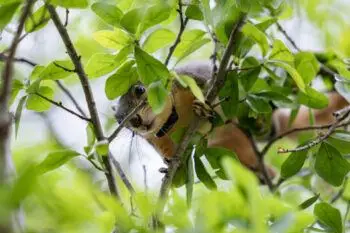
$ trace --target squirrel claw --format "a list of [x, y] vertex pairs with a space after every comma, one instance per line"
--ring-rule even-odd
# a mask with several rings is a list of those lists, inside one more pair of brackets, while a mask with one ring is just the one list
[[204, 103], [196, 99], [196, 100], [193, 101], [193, 110], [195, 114], [201, 118], [205, 119], [209, 119], [209, 120], [214, 118], [215, 114], [215, 112], [211, 106], [210, 103], [206, 102]]

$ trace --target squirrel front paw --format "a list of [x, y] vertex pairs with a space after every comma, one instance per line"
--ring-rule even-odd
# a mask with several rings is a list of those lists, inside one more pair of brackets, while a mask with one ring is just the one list
[[215, 117], [215, 112], [211, 106], [208, 102], [204, 103], [196, 99], [195, 101], [194, 99], [192, 106], [193, 106], [193, 110], [196, 115], [201, 118], [211, 120]]

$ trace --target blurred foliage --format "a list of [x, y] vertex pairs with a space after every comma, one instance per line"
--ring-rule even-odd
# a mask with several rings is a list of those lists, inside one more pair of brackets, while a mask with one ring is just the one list
[[[238, 37], [236, 50], [233, 55], [232, 68], [220, 93], [221, 98], [230, 97], [220, 104], [227, 118], [237, 118], [240, 125], [256, 139], [267, 137], [273, 128], [271, 117], [275, 108], [289, 108], [293, 117], [302, 105], [312, 109], [324, 109], [329, 103], [327, 96], [315, 87], [314, 82], [317, 78], [323, 80], [329, 90], [336, 90], [349, 101], [349, 59], [350, 51], [348, 14], [350, 5], [348, 1], [328, 0], [287, 1], [279, 0], [188, 0], [179, 6], [177, 0], [111, 0], [107, 1], [69, 0], [49, 0], [62, 13], [61, 18], [64, 23], [66, 8], [74, 14], [73, 20], [69, 19], [67, 27], [90, 80], [106, 78], [104, 91], [107, 98], [113, 100], [125, 94], [134, 83], [142, 82], [147, 89], [147, 99], [155, 114], [163, 111], [170, 88], [170, 81], [174, 79], [191, 90], [198, 100], [204, 102], [204, 94], [190, 76], [177, 77], [169, 68], [175, 66], [180, 62], [198, 57], [206, 59], [215, 46], [217, 59], [221, 60], [233, 26], [242, 13], [247, 14], [247, 19]], [[294, 142], [284, 139], [273, 145], [264, 160], [277, 171], [276, 186], [272, 192], [260, 184], [257, 177], [237, 161], [235, 153], [222, 148], [206, 148], [206, 140], [197, 134], [192, 141], [190, 149], [186, 151], [189, 156], [176, 175], [166, 208], [160, 219], [167, 232], [260, 232], [334, 232], [341, 233], [349, 231], [350, 187], [347, 177], [349, 171], [350, 135], [348, 131], [338, 130], [326, 140], [311, 149], [286, 155], [277, 155], [278, 148], [304, 145], [314, 138], [315, 134], [305, 134]], [[119, 232], [154, 232], [150, 226], [150, 221], [158, 207], [156, 193], [137, 190], [136, 194], [131, 195], [120, 179], [116, 178], [120, 190], [121, 202], [107, 193], [101, 156], [107, 154], [109, 146], [108, 141], [97, 142], [92, 125], [87, 123], [87, 145], [78, 153], [51, 138], [39, 144], [24, 148], [13, 148], [13, 156], [18, 174], [11, 185], [0, 185], [0, 225], [5, 223], [12, 211], [22, 206], [25, 214], [25, 233], [54, 232], [111, 232], [114, 228]], [[20, 125], [22, 111], [47, 112], [52, 104], [45, 99], [55, 100], [55, 81], [76, 82], [75, 67], [68, 57], [35, 66], [28, 77], [16, 77], [11, 94], [11, 101], [15, 108], [15, 128], [16, 136]], [[276, 36], [276, 22], [298, 18], [310, 23], [321, 35], [322, 51], [294, 51], [287, 43]], [[25, 24], [25, 31], [29, 37], [49, 27], [53, 27], [43, 1], [38, 0]], [[25, 0], [0, 0], [0, 29], [4, 33], [11, 31], [8, 27], [17, 21]], [[175, 42], [180, 28], [179, 17], [189, 20], [178, 45], [174, 50], [169, 65], [164, 63], [170, 48]], [[322, 73], [321, 67], [325, 67], [339, 74], [335, 81], [329, 82], [330, 77]], [[184, 135], [182, 130], [171, 136], [177, 139]], [[223, 119], [214, 119], [215, 126], [222, 124]], [[0, 48], [6, 50], [6, 44], [0, 41]]]

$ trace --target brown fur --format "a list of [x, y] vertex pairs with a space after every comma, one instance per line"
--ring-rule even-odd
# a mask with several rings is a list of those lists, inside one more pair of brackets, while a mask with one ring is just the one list
[[[179, 128], [187, 127], [194, 117], [193, 106], [193, 102], [195, 98], [189, 88], [183, 88], [179, 83], [174, 82], [172, 88], [171, 95], [167, 98], [166, 106], [160, 114], [156, 115], [152, 112], [151, 108], [147, 105], [137, 114], [143, 119], [143, 123], [152, 126], [144, 128], [140, 127], [132, 129], [147, 139], [163, 157], [170, 159], [174, 154], [176, 149], [176, 145], [172, 140], [169, 135]], [[216, 128], [208, 135], [208, 147], [222, 147], [234, 151], [237, 155], [240, 161], [247, 167], [255, 171], [259, 172], [258, 160], [255, 152], [250, 140], [244, 132], [231, 122]], [[329, 106], [321, 110], [314, 110], [315, 120], [315, 125], [330, 123], [333, 121], [332, 113], [346, 106], [347, 104], [346, 100], [336, 93], [329, 93]], [[211, 70], [209, 65], [200, 65], [198, 66], [186, 66], [177, 70], [177, 73], [182, 74], [191, 75], [201, 87], [211, 76]], [[290, 110], [284, 109], [277, 109], [273, 114], [273, 121], [277, 135], [290, 129], [288, 125], [290, 114]], [[170, 116], [173, 105], [178, 115], [178, 120], [169, 132], [161, 137], [154, 136], [161, 128]], [[309, 113], [307, 107], [302, 107], [299, 112], [291, 128], [300, 127], [304, 127], [309, 125]], [[129, 99], [133, 97], [132, 93], [127, 93], [124, 97], [122, 104], [127, 102], [130, 103]], [[203, 122], [200, 132], [205, 133], [206, 124]], [[222, 112], [219, 106], [215, 110], [218, 112]], [[129, 110], [134, 106], [128, 106]], [[269, 170], [270, 175], [274, 174]], [[136, 101], [132, 101], [135, 106]]]

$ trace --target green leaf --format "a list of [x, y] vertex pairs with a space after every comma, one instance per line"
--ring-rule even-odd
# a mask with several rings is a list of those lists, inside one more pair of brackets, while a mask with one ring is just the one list
[[25, 22], [25, 31], [29, 33], [32, 32], [39, 30], [44, 27], [46, 26], [50, 19], [50, 15], [45, 6], [42, 6], [29, 17], [27, 19]]
[[[238, 44], [237, 48], [235, 48], [234, 54], [241, 58], [246, 56], [249, 51], [250, 51], [252, 47], [255, 43], [254, 40], [249, 37], [243, 36], [243, 33], [240, 33], [237, 44]], [[259, 30], [263, 32], [267, 30], [269, 27], [275, 23], [277, 19], [275, 18], [270, 18], [268, 19], [255, 25]]]
[[109, 54], [105, 53], [99, 53], [92, 55], [86, 66], [86, 72], [89, 78], [91, 78], [100, 77], [113, 71], [125, 61], [127, 57], [130, 52], [130, 47], [125, 47], [116, 55]]
[[337, 208], [332, 207], [330, 204], [323, 202], [315, 205], [314, 212], [315, 215], [318, 219], [320, 221], [324, 224], [330, 228], [331, 232], [340, 233], [342, 233], [343, 229], [342, 220], [340, 212]]
[[3, 30], [11, 20], [16, 11], [20, 4], [19, 2], [13, 2], [15, 3], [4, 4], [0, 6], [0, 30]]
[[325, 142], [323, 142], [320, 147], [316, 155], [315, 166], [316, 173], [325, 180], [325, 181], [334, 186], [338, 186], [342, 185], [345, 176], [350, 170], [350, 164], [342, 156], [338, 150], [329, 144]]
[[20, 100], [17, 107], [15, 114], [15, 137], [17, 138], [20, 122], [23, 108], [23, 107], [25, 103], [27, 96], [23, 96]]
[[50, 0], [50, 4], [51, 4], [59, 6], [66, 8], [87, 8], [88, 6], [88, 1], [86, 0]]
[[291, 66], [285, 62], [272, 60], [267, 62], [269, 63], [276, 66], [280, 67], [286, 70], [293, 79], [300, 90], [304, 92], [305, 90], [305, 84], [303, 79], [300, 75], [297, 70], [296, 70]]
[[317, 201], [320, 195], [321, 194], [318, 194], [306, 200], [302, 203], [299, 206], [300, 209], [305, 209], [309, 207]]
[[328, 98], [325, 94], [318, 91], [312, 88], [307, 86], [305, 90], [305, 93], [301, 92], [298, 93], [298, 102], [311, 108], [322, 109], [328, 106], [329, 102]]
[[137, 66], [137, 70], [140, 78], [142, 82], [146, 85], [148, 85], [152, 83], [160, 80], [165, 85], [165, 81], [169, 78], [170, 74], [166, 66], [156, 59], [138, 47], [136, 45], [134, 52], [135, 57]]
[[197, 41], [194, 41], [192, 45], [193, 46], [188, 47], [188, 49], [184, 51], [183, 52], [178, 58], [177, 63], [199, 49], [203, 46], [211, 41], [211, 40], [207, 38], [204, 38]]
[[[294, 57], [293, 55], [283, 42], [280, 40], [276, 39], [273, 44], [273, 47], [269, 57], [270, 60], [274, 60], [283, 61], [291, 65], [294, 63]], [[282, 68], [284, 68], [283, 66]]]
[[108, 99], [112, 100], [126, 93], [132, 85], [136, 83], [138, 79], [137, 72], [135, 66], [134, 67], [135, 62], [134, 60], [130, 60], [126, 62], [117, 70], [117, 71], [106, 80], [105, 91], [106, 95]]
[[104, 140], [102, 141], [98, 141], [95, 148], [98, 155], [103, 156], [108, 156], [109, 152], [109, 144], [108, 140]]
[[163, 3], [159, 3], [157, 4], [152, 6], [148, 8], [143, 18], [139, 27], [139, 32], [140, 34], [146, 30], [147, 29], [164, 21], [169, 18], [171, 11], [171, 7], [167, 4]]
[[152, 108], [153, 112], [156, 114], [158, 114], [162, 112], [165, 106], [167, 100], [168, 94], [168, 92], [160, 81], [155, 82], [150, 84], [147, 91], [147, 98], [149, 103]]
[[117, 6], [103, 2], [95, 2], [91, 7], [92, 11], [97, 15], [104, 21], [109, 24], [117, 27], [120, 25], [120, 21], [123, 16], [123, 13]]
[[342, 77], [346, 78], [347, 80], [350, 79], [350, 71], [349, 71], [347, 66], [343, 61], [338, 59], [333, 59], [335, 60], [330, 61], [328, 64], [335, 68], [341, 76]]
[[[206, 148], [203, 152], [210, 165], [215, 171], [218, 176], [222, 179], [227, 179], [226, 175], [222, 166], [221, 162], [224, 157], [229, 157], [238, 160], [237, 155], [231, 150], [225, 149], [227, 148], [215, 147], [209, 147], [211, 148]], [[199, 157], [202, 155], [200, 154], [197, 156]]]
[[340, 153], [345, 154], [350, 154], [350, 133], [346, 131], [337, 131], [332, 134], [331, 135], [326, 141], [338, 150]]
[[197, 175], [198, 178], [207, 188], [211, 190], [215, 190], [217, 189], [217, 185], [207, 171], [204, 165], [200, 159], [200, 158], [195, 156], [194, 158], [196, 175]]
[[73, 158], [80, 155], [79, 154], [79, 153], [69, 150], [65, 150], [63, 151], [59, 151], [50, 153], [37, 167], [37, 170], [39, 174], [43, 174], [47, 172], [51, 171], [58, 168], [66, 163]]
[[310, 84], [311, 82], [316, 76], [319, 70], [319, 64], [316, 58], [313, 53], [307, 52], [299, 52], [299, 53], [295, 55], [295, 68], [296, 66], [298, 72], [303, 78], [306, 85]]
[[24, 88], [24, 84], [19, 80], [18, 79], [14, 79], [13, 82], [11, 92], [10, 105], [12, 105], [16, 98], [19, 92]]
[[73, 74], [73, 72], [68, 71], [62, 68], [63, 67], [69, 70], [74, 70], [75, 68], [71, 60], [59, 60], [61, 61], [56, 61], [52, 62], [39, 74], [37, 74], [38, 76], [44, 80], [57, 80], [65, 78]]
[[202, 20], [204, 19], [203, 14], [199, 6], [198, 5], [190, 4], [187, 8], [185, 12], [186, 17], [190, 19], [197, 20]]
[[90, 146], [94, 145], [96, 138], [94, 131], [94, 128], [91, 122], [89, 122], [86, 127], [87, 143], [88, 146]]
[[250, 23], [246, 23], [242, 29], [243, 34], [248, 37], [253, 39], [260, 47], [262, 51], [263, 56], [265, 56], [267, 54], [269, 47], [267, 38], [264, 33], [257, 28], [257, 27]]
[[33, 81], [41, 77], [40, 76], [40, 75], [45, 68], [45, 66], [37, 65], [36, 65], [32, 71], [32, 73], [31, 73], [29, 78], [31, 82], [32, 81]]
[[247, 103], [254, 112], [259, 113], [271, 113], [272, 111], [272, 109], [269, 103], [264, 99], [255, 95], [251, 94], [247, 97], [246, 101]]
[[264, 98], [268, 100], [279, 101], [285, 103], [292, 103], [292, 100], [280, 93], [272, 91], [268, 91], [269, 90], [265, 91], [261, 91], [253, 94], [257, 95], [256, 96]]
[[[26, 103], [26, 108], [29, 110], [33, 110], [39, 112], [41, 112], [49, 110], [51, 106], [51, 103], [34, 93], [31, 94], [30, 93]], [[53, 99], [54, 91], [49, 87], [45, 86], [41, 86], [37, 91], [37, 93], [50, 99]]]
[[128, 45], [131, 43], [131, 39], [127, 33], [120, 29], [116, 28], [115, 29], [114, 31], [106, 30], [98, 31], [94, 33], [93, 34], [93, 38], [104, 47], [107, 48], [119, 50]]
[[121, 20], [120, 23], [123, 27], [126, 30], [131, 33], [134, 34], [136, 33], [142, 19], [144, 15], [145, 11], [143, 8], [136, 8], [134, 9], [133, 9], [124, 14], [124, 15]]
[[164, 47], [170, 44], [175, 40], [176, 36], [171, 30], [167, 29], [157, 29], [150, 34], [145, 41], [142, 46], [144, 50], [150, 53], [152, 53], [158, 50], [159, 49]]
[[182, 36], [181, 41], [176, 48], [174, 52], [174, 56], [179, 58], [184, 57], [184, 54], [188, 54], [188, 50], [189, 52], [194, 43], [201, 40], [206, 33], [207, 32], [205, 32], [201, 30], [196, 29], [192, 30], [188, 30], [184, 32]]
[[242, 63], [241, 69], [243, 69], [239, 74], [239, 78], [240, 82], [246, 91], [249, 91], [253, 86], [258, 78], [259, 75], [261, 71], [261, 67], [259, 62], [256, 58], [252, 57], [246, 57]]
[[229, 72], [226, 79], [224, 87], [220, 90], [219, 96], [222, 100], [224, 98], [228, 98], [228, 100], [221, 103], [221, 106], [226, 117], [231, 119], [235, 116], [236, 116], [238, 108], [239, 100], [238, 80], [238, 76], [236, 72]]
[[195, 80], [191, 77], [186, 75], [181, 75], [180, 78], [190, 89], [196, 98], [203, 103], [205, 102], [205, 99], [201, 89], [197, 84]]
[[300, 171], [303, 166], [308, 154], [308, 151], [306, 150], [301, 150], [303, 151], [294, 152], [290, 154], [288, 158], [284, 161], [281, 167], [281, 177], [285, 178], [286, 179], [291, 177], [295, 175]]

